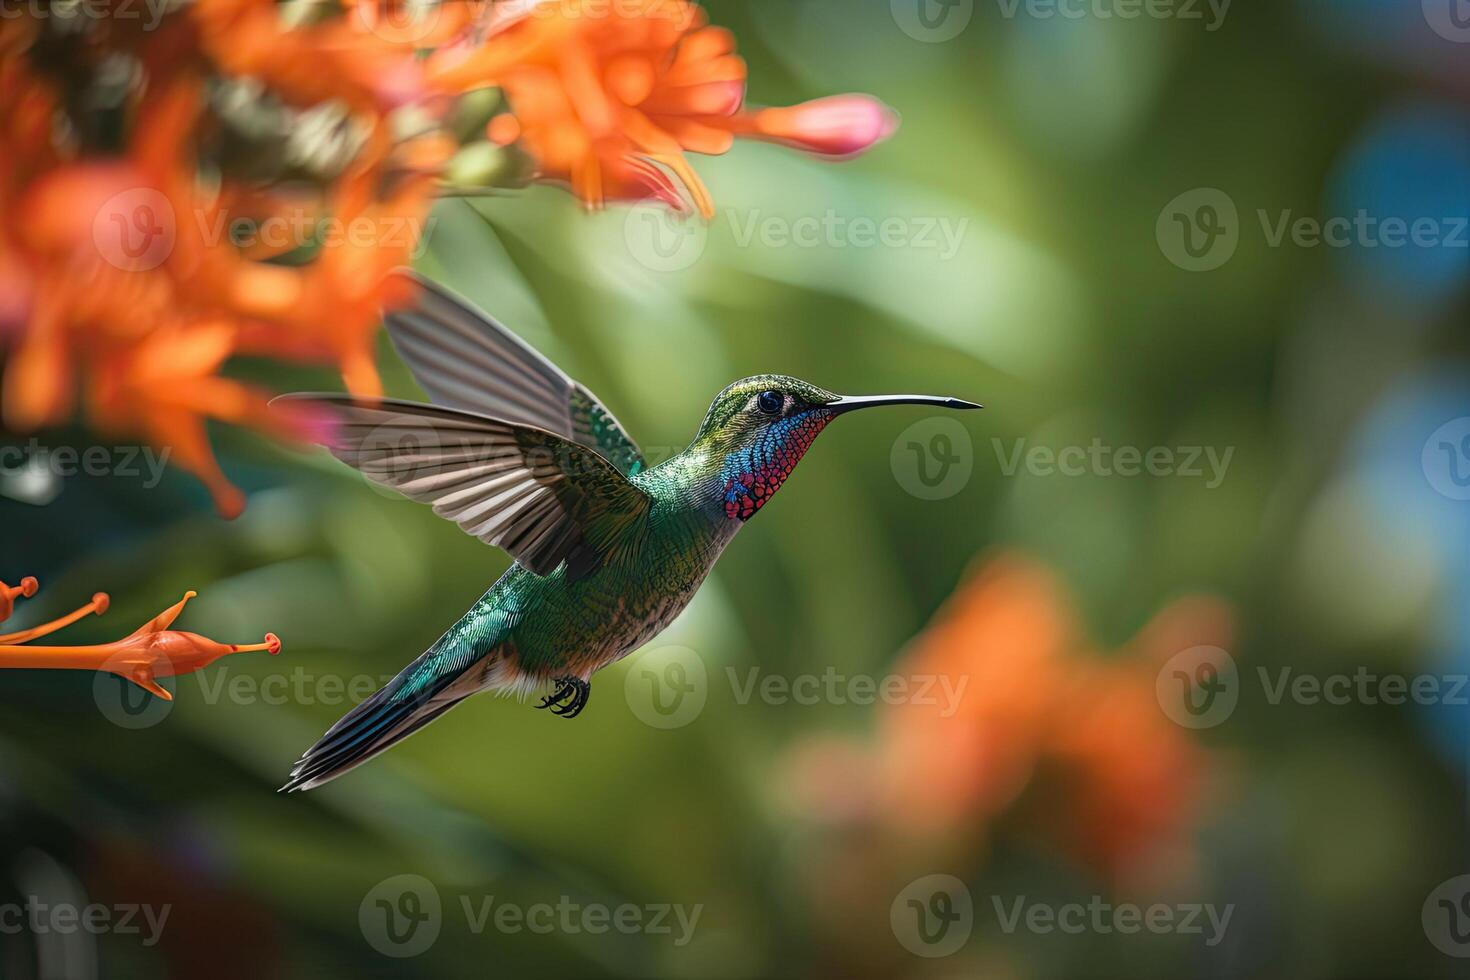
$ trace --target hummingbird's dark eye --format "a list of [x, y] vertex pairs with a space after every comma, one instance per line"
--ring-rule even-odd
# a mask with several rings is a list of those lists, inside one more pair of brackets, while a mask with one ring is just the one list
[[784, 399], [780, 392], [773, 390], [768, 390], [760, 393], [757, 399], [757, 405], [762, 412], [769, 415], [775, 415], [780, 413], [784, 405]]

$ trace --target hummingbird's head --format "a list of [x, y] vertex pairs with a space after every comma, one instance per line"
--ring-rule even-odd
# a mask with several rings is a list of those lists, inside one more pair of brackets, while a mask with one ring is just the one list
[[746, 520], [776, 493], [818, 435], [833, 418], [852, 410], [889, 404], [926, 404], [962, 409], [982, 407], [959, 399], [918, 395], [841, 396], [796, 378], [780, 375], [760, 375], [736, 381], [716, 395], [695, 439], [720, 466], [719, 485], [727, 518]]

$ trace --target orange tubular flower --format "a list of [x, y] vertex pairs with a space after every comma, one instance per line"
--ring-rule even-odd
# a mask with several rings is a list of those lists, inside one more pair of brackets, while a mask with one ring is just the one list
[[34, 596], [38, 589], [38, 580], [31, 576], [26, 576], [17, 586], [12, 586], [0, 581], [0, 622], [6, 621], [12, 613], [15, 599], [22, 597], [28, 598]]
[[[158, 684], [156, 678], [183, 675], [206, 667], [221, 657], [241, 652], [267, 651], [273, 656], [279, 654], [282, 645], [276, 636], [268, 632], [263, 642], [254, 644], [223, 644], [201, 635], [168, 629], [196, 592], [188, 591], [181, 600], [121, 640], [110, 643], [86, 646], [55, 646], [27, 645], [27, 641], [53, 632], [89, 614], [106, 612], [109, 601], [106, 593], [98, 593], [90, 603], [63, 617], [33, 629], [0, 637], [0, 668], [33, 669], [74, 669], [102, 671], [120, 676], [165, 700], [172, 700], [172, 694]], [[32, 595], [35, 590], [35, 578], [26, 578], [21, 586], [30, 585]], [[0, 582], [0, 596], [9, 589]]]
[[[9, 634], [0, 635], [0, 644], [20, 644], [49, 634], [67, 626], [90, 614], [100, 615], [106, 611], [110, 603], [108, 594], [99, 592], [95, 594], [90, 602], [66, 615], [39, 626]], [[32, 576], [22, 581], [23, 588], [29, 582], [34, 589], [36, 581]], [[5, 587], [0, 583], [0, 590]]]
[[[31, 47], [52, 22], [12, 18], [0, 23], [0, 81], [8, 95], [0, 110], [0, 315], [0, 340], [8, 344], [1, 409], [6, 428], [25, 432], [66, 422], [83, 389], [94, 426], [112, 435], [143, 435], [205, 481], [222, 516], [238, 514], [245, 501], [217, 466], [205, 432], [205, 417], [261, 429], [276, 437], [299, 437], [311, 419], [282, 419], [264, 410], [266, 395], [218, 376], [229, 356], [251, 354], [336, 364], [351, 391], [369, 395], [381, 392], [373, 357], [385, 271], [408, 262], [426, 220], [437, 174], [448, 154], [431, 105], [419, 108], [428, 125], [405, 139], [392, 137], [389, 117], [400, 105], [425, 99], [416, 47], [460, 31], [469, 18], [468, 4], [446, 4], [429, 29], [400, 40], [364, 6], [319, 23], [289, 26], [274, 0], [197, 0], [166, 12], [155, 31], [139, 32], [130, 18], [96, 18], [66, 68], [72, 85], [101, 85], [98, 66], [108, 51], [125, 52], [141, 78], [125, 90], [128, 125], [113, 153], [86, 152], [60, 135], [56, 120], [63, 107], [54, 73], [38, 70]], [[342, 162], [283, 191], [246, 173], [236, 175], [215, 143], [224, 121], [210, 88], [223, 84], [253, 85], [261, 95], [257, 115], [344, 106]], [[280, 240], [236, 242], [231, 235], [242, 227]]]
[[493, 44], [478, 48], [463, 44], [447, 46], [429, 59], [429, 83], [451, 93], [488, 85], [503, 87], [518, 125], [513, 132], [539, 164], [542, 179], [567, 183], [589, 209], [601, 208], [606, 201], [657, 199], [680, 211], [688, 210], [682, 193], [662, 167], [677, 178], [702, 216], [713, 216], [712, 198], [684, 155], [686, 151], [715, 155], [728, 151], [736, 135], [771, 140], [830, 157], [851, 157], [889, 136], [897, 118], [884, 104], [864, 95], [844, 95], [786, 108], [750, 110], [743, 107], [747, 69], [729, 30], [707, 26], [704, 11], [686, 0], [546, 0], [539, 4], [521, 4], [516, 19], [501, 28]]

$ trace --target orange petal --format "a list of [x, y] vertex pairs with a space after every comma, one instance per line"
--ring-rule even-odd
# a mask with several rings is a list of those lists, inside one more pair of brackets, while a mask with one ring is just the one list
[[19, 644], [50, 634], [92, 613], [100, 615], [108, 608], [110, 600], [107, 594], [99, 592], [85, 605], [62, 617], [26, 630], [0, 636], [0, 643]]
[[701, 120], [684, 117], [656, 117], [655, 122], [673, 136], [686, 151], [710, 155], [721, 155], [730, 149], [734, 141], [734, 135], [728, 130]]

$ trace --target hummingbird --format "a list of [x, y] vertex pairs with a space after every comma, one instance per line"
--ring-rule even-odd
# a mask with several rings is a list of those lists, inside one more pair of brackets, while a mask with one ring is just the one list
[[589, 702], [591, 676], [654, 638], [686, 607], [734, 535], [773, 498], [826, 425], [843, 414], [870, 407], [915, 404], [962, 410], [982, 407], [956, 398], [916, 395], [845, 396], [793, 377], [769, 373], [738, 380], [717, 393], [689, 447], [652, 467], [618, 420], [592, 393], [491, 317], [410, 270], [395, 270], [396, 287], [416, 297], [409, 306], [384, 313], [391, 342], [433, 404], [336, 394], [285, 394], [272, 403], [309, 404], [335, 420], [325, 448], [372, 481], [426, 504], [473, 536], [508, 552], [516, 561], [465, 614], [391, 681], [336, 722], [296, 763], [282, 791], [308, 790], [344, 774], [424, 727], [469, 696], [485, 690], [520, 696], [551, 688], [537, 706], [569, 720], [580, 715]]

